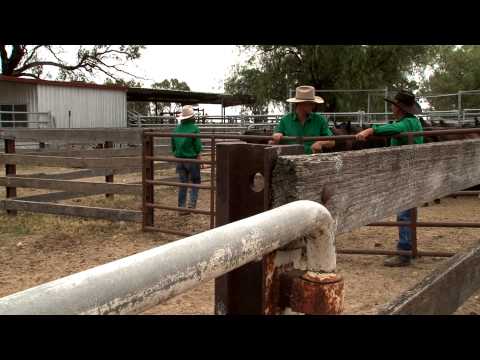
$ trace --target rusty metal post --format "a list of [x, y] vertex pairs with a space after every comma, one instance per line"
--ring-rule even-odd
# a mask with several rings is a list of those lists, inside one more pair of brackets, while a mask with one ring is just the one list
[[154, 136], [149, 135], [145, 130], [142, 135], [142, 165], [143, 163], [142, 180], [143, 192], [142, 205], [143, 213], [142, 230], [146, 232], [146, 227], [152, 227], [154, 224], [154, 208], [147, 206], [147, 203], [154, 204], [154, 185], [146, 182], [149, 180], [154, 181], [154, 161], [146, 158], [154, 156]]
[[[412, 208], [414, 209], [410, 209], [410, 216], [411, 220], [409, 225], [411, 232], [410, 230], [412, 249], [412, 258], [416, 258], [418, 256], [417, 235], [417, 228], [418, 212], [417, 208]], [[408, 134], [408, 144], [410, 145], [414, 144], [414, 139], [413, 134]]]
[[[108, 183], [113, 183], [114, 181], [114, 177], [113, 173], [105, 176], [105, 181]], [[104, 148], [113, 148], [113, 142], [111, 141], [106, 141], [104, 145]], [[108, 193], [106, 194], [106, 198], [114, 199], [114, 194]]]
[[[15, 140], [13, 139], [5, 139], [4, 141], [5, 149], [5, 153], [8, 154], [14, 154], [15, 152]], [[14, 164], [6, 164], [5, 167], [5, 174], [7, 177], [10, 176], [16, 176], [16, 165]], [[7, 186], [6, 189], [6, 198], [14, 198], [17, 196], [17, 192], [16, 187], [11, 187]], [[6, 210], [6, 214], [14, 216], [18, 214], [16, 210]]]
[[280, 306], [284, 308], [289, 308], [295, 313], [299, 313], [309, 315], [336, 315], [341, 314], [343, 310], [344, 290], [344, 282], [342, 277], [335, 273], [315, 273], [296, 270], [283, 273], [280, 277], [280, 285], [281, 289]]
[[418, 212], [417, 208], [414, 208], [410, 210], [411, 222], [409, 226], [411, 231], [412, 254], [412, 257], [415, 258], [418, 256], [417, 237], [417, 224]]
[[216, 166], [216, 144], [215, 139], [213, 136], [211, 139], [211, 159], [212, 165], [211, 163], [210, 186], [210, 213], [211, 211], [210, 218], [210, 229], [214, 228], [215, 226], [215, 186], [216, 170], [215, 172]]

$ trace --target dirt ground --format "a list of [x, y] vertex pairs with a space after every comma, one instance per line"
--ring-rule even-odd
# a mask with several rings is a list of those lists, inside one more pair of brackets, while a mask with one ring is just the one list
[[[176, 240], [178, 236], [156, 233], [142, 233], [140, 224], [83, 219], [43, 214], [19, 213], [16, 217], [7, 216], [3, 211], [0, 215], [0, 297], [127, 256]], [[382, 265], [384, 256], [348, 255], [337, 254], [338, 271], [345, 279], [345, 314], [371, 314], [425, 277], [445, 259], [426, 257], [415, 260], [412, 266], [405, 268], [387, 268]], [[443, 198], [440, 204], [419, 208], [419, 221], [447, 221], [480, 222], [480, 199], [476, 197]], [[480, 229], [418, 228], [419, 249], [456, 252], [480, 239]], [[212, 314], [214, 307], [213, 301], [214, 285], [211, 281], [149, 310], [144, 314]], [[392, 227], [363, 227], [352, 232], [337, 237], [337, 248], [380, 249], [394, 249], [398, 231]], [[187, 232], [196, 232], [209, 229], [209, 216], [202, 215], [178, 216], [175, 212], [155, 210], [155, 224]], [[114, 199], [106, 199], [104, 194], [63, 201], [59, 203], [139, 210], [141, 205], [140, 197], [116, 195]], [[160, 187], [156, 192], [156, 201], [165, 205], [176, 206], [177, 193], [175, 188]], [[457, 310], [456, 314], [480, 314], [480, 291]], [[17, 174], [48, 172], [65, 172], [67, 169], [23, 168], [17, 167]], [[115, 175], [115, 183], [130, 183], [140, 181], [140, 175]], [[209, 191], [200, 190], [199, 208], [209, 209]], [[18, 189], [18, 197], [46, 193], [42, 190]], [[174, 175], [173, 170], [157, 171], [156, 177]], [[103, 177], [83, 180], [104, 182]], [[203, 181], [208, 183], [208, 174], [203, 174]], [[3, 188], [0, 192], [0, 198], [5, 198]]]

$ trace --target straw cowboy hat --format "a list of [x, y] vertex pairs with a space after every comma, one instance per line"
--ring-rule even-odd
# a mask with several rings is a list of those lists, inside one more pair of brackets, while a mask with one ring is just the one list
[[190, 105], [186, 105], [182, 107], [182, 115], [176, 118], [180, 121], [192, 118], [194, 115], [194, 111], [192, 106]]
[[393, 104], [397, 106], [405, 112], [409, 114], [418, 114], [422, 112], [421, 106], [419, 104], [415, 99], [415, 97], [413, 93], [409, 91], [405, 90], [401, 90], [395, 95], [394, 99], [384, 98], [385, 101]]
[[312, 102], [319, 104], [324, 103], [324, 99], [318, 96], [315, 96], [315, 88], [312, 86], [300, 86], [296, 88], [296, 93], [294, 98], [290, 98], [286, 100], [287, 102], [291, 103]]

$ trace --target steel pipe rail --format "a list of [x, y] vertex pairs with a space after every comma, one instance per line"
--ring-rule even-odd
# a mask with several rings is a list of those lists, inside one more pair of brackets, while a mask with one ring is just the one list
[[[337, 249], [337, 254], [354, 255], [403, 255], [412, 256], [412, 251], [392, 250], [385, 250], [363, 249]], [[456, 254], [449, 252], [417, 251], [417, 256], [440, 257], [451, 257]]]
[[[456, 223], [448, 222], [416, 222], [416, 227], [435, 227], [458, 228], [480, 228], [480, 223], [466, 223], [460, 222]], [[409, 226], [410, 224], [409, 222], [403, 221], [398, 222], [394, 221], [388, 221], [384, 222], [379, 222], [368, 224], [367, 226], [387, 227], [392, 226], [394, 227], [399, 226]]]
[[306, 236], [307, 270], [315, 272], [334, 272], [336, 264], [334, 241], [334, 223], [328, 209], [313, 201], [301, 200], [198, 234], [90, 269], [7, 296], [0, 299], [0, 314], [135, 314], [143, 311], [202, 283], [213, 279], [276, 250], [298, 239]]
[[213, 212], [207, 210], [197, 209], [182, 207], [167, 206], [155, 204], [153, 203], [146, 203], [145, 206], [149, 208], [160, 209], [160, 210], [181, 211], [202, 214], [207, 215], [211, 215], [212, 213]]
[[[249, 140], [271, 140], [273, 136], [249, 135], [221, 134], [206, 133], [194, 134], [180, 134], [166, 133], [155, 131], [146, 131], [144, 135], [156, 137], [182, 137], [207, 139], [216, 138], [214, 139]], [[400, 137], [417, 136], [439, 135], [456, 134], [480, 133], [480, 128], [470, 128], [466, 129], [438, 130], [427, 131], [409, 132], [396, 135], [388, 136], [384, 136], [382, 137], [402, 138]], [[356, 135], [339, 135], [335, 136], [325, 136], [303, 137], [298, 137], [286, 136], [282, 137], [282, 140], [310, 141], [323, 140], [351, 140], [356, 139]]]

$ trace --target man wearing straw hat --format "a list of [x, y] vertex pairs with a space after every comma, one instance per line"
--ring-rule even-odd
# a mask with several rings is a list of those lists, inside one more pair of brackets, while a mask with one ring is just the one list
[[[270, 144], [281, 144], [283, 136], [293, 136], [297, 137], [302, 136], [308, 137], [317, 136], [334, 136], [328, 127], [328, 123], [324, 116], [317, 113], [313, 112], [317, 104], [325, 103], [321, 97], [315, 95], [315, 88], [311, 86], [300, 86], [296, 88], [296, 94], [294, 98], [287, 99], [287, 102], [295, 104], [295, 111], [282, 117], [275, 129]], [[303, 143], [305, 154], [320, 153], [323, 148], [332, 148], [336, 145], [334, 141], [306, 141]], [[287, 144], [293, 144], [297, 141], [286, 141]]]
[[[385, 98], [384, 100], [390, 103], [393, 115], [397, 120], [395, 123], [380, 125], [374, 125], [370, 128], [360, 132], [355, 136], [359, 140], [366, 140], [369, 136], [376, 135], [394, 135], [406, 132], [411, 132], [424, 131], [419, 120], [415, 115], [421, 113], [421, 108], [412, 92], [401, 89], [393, 99]], [[409, 227], [405, 226], [399, 226], [399, 240], [397, 244], [397, 249], [409, 251], [412, 249], [411, 236], [411, 231]], [[408, 266], [411, 261], [410, 256], [401, 255], [399, 256], [390, 256], [385, 260], [384, 265], [392, 267], [403, 266]], [[410, 222], [412, 219], [412, 208], [399, 213], [397, 216], [397, 221], [405, 221]], [[396, 146], [408, 144], [407, 136], [400, 138], [391, 138], [391, 146]], [[418, 136], [413, 139], [415, 144], [423, 144], [423, 136]]]
[[[201, 160], [202, 143], [198, 137], [193, 138], [181, 137], [172, 137], [171, 140], [172, 151], [177, 158], [190, 159], [196, 159]], [[197, 134], [201, 132], [195, 123], [194, 111], [191, 105], [187, 105], [182, 107], [182, 115], [176, 118], [180, 121], [173, 133], [182, 134]], [[196, 163], [192, 163], [178, 162], [176, 166], [176, 171], [179, 176], [180, 183], [188, 183], [190, 178], [192, 183], [201, 184], [200, 164]], [[187, 197], [187, 187], [180, 187], [178, 195], [178, 207], [185, 208]], [[198, 197], [198, 188], [192, 186], [190, 193], [188, 208], [195, 209]], [[189, 211], [181, 211], [178, 215], [188, 215]]]

